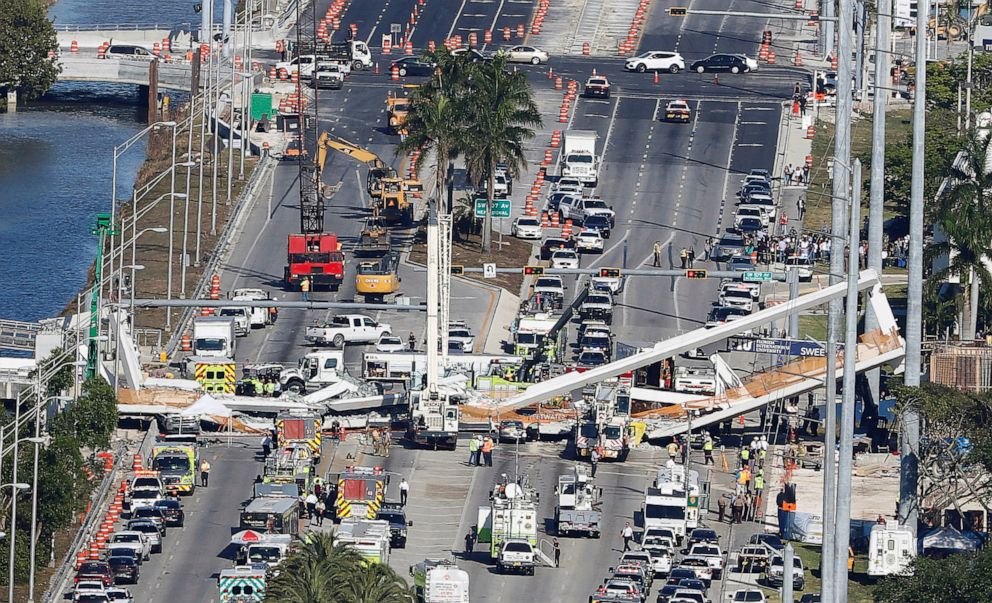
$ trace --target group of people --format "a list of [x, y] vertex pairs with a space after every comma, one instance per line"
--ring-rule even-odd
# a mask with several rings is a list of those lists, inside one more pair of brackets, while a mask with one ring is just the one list
[[785, 186], [789, 186], [796, 185], [801, 186], [809, 184], [809, 175], [810, 169], [809, 165], [804, 164], [803, 166], [794, 166], [790, 163], [785, 166], [783, 173], [783, 182]]
[[471, 466], [483, 466], [493, 467], [492, 456], [492, 451], [495, 446], [495, 439], [489, 435], [485, 436], [477, 435], [469, 440], [469, 457], [468, 464]]
[[252, 396], [278, 397], [282, 394], [281, 385], [277, 377], [261, 376], [247, 376], [242, 380], [241, 395]]
[[729, 513], [730, 523], [740, 524], [744, 521], [762, 521], [758, 513], [761, 506], [761, 493], [757, 491], [753, 494], [748, 491], [730, 494], [723, 494], [718, 500], [718, 519], [722, 524]]
[[368, 433], [368, 439], [371, 443], [373, 455], [385, 457], [389, 457], [391, 438], [390, 431], [386, 428], [373, 428]]

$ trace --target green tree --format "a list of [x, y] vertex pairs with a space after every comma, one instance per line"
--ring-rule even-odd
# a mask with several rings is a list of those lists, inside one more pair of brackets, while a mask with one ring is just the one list
[[82, 387], [82, 395], [64, 412], [56, 416], [51, 425], [52, 432], [71, 436], [80, 446], [94, 450], [106, 448], [110, 445], [110, 437], [116, 428], [118, 419], [116, 396], [112, 387], [103, 378], [98, 377], [85, 381]]
[[49, 58], [49, 52], [58, 50], [57, 37], [52, 23], [47, 16], [45, 3], [40, 0], [5, 0], [0, 11], [0, 90], [15, 90], [29, 100], [43, 94], [54, 84], [61, 69], [55, 58]]
[[976, 553], [955, 555], [942, 559], [919, 557], [913, 563], [913, 575], [886, 578], [875, 587], [874, 600], [878, 603], [940, 603], [956, 601], [992, 601], [992, 580], [988, 579], [992, 571], [992, 548], [986, 548]]
[[963, 153], [964, 162], [952, 164], [946, 175], [950, 182], [943, 194], [937, 196], [932, 213], [934, 225], [947, 237], [943, 240], [935, 242], [924, 251], [927, 261], [948, 257], [946, 265], [936, 270], [927, 281], [928, 292], [933, 296], [941, 285], [953, 276], [959, 277], [963, 286], [970, 286], [970, 291], [964, 294], [965, 318], [963, 322], [962, 339], [974, 339], [977, 326], [977, 313], [980, 284], [987, 288], [992, 286], [992, 275], [984, 263], [992, 238], [992, 171], [985, 169], [986, 158], [992, 146], [973, 132], [968, 138]]
[[266, 600], [278, 603], [341, 603], [343, 586], [361, 565], [361, 558], [353, 548], [338, 543], [332, 534], [314, 533], [309, 535], [305, 545], [291, 554], [284, 560], [279, 575], [268, 584], [266, 591]]
[[[480, 65], [472, 77], [471, 90], [466, 100], [468, 116], [463, 141], [463, 152], [470, 177], [477, 186], [485, 185], [488, 199], [494, 199], [495, 173], [497, 163], [505, 163], [511, 176], [518, 176], [525, 163], [523, 148], [525, 141], [533, 137], [533, 127], [541, 126], [541, 118], [525, 73], [507, 71], [506, 55], [497, 55], [492, 61]], [[491, 250], [492, 215], [487, 209], [483, 227], [482, 250], [487, 252]]]
[[435, 183], [434, 198], [440, 201], [443, 197], [449, 180], [448, 175], [450, 162], [457, 156], [460, 139], [463, 130], [461, 109], [457, 101], [442, 90], [431, 87], [421, 87], [413, 96], [409, 115], [406, 124], [408, 134], [396, 148], [397, 154], [403, 154], [418, 149], [422, 152], [417, 156], [415, 167], [419, 173], [429, 159], [434, 161], [434, 171]]
[[413, 603], [414, 599], [410, 589], [404, 580], [397, 575], [389, 566], [376, 563], [362, 565], [349, 575], [348, 579], [341, 588], [340, 597], [341, 603]]
[[[965, 53], [948, 62], [928, 62], [927, 73], [927, 100], [928, 108], [952, 112], [958, 111], [958, 100], [959, 84], [963, 85], [967, 80], [967, 58]], [[992, 105], [992, 53], [977, 52], [973, 54], [972, 73], [972, 110], [976, 113], [989, 110]]]

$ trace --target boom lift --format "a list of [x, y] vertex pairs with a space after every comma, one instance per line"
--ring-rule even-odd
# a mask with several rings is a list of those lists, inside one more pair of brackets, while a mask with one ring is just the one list
[[403, 179], [397, 174], [396, 170], [387, 164], [375, 153], [348, 141], [323, 132], [317, 140], [317, 166], [321, 172], [327, 160], [328, 149], [337, 151], [349, 156], [368, 166], [369, 170], [366, 183], [368, 193], [372, 199], [374, 215], [389, 223], [409, 224], [413, 218], [413, 205], [410, 193], [423, 191], [423, 184], [418, 179]]

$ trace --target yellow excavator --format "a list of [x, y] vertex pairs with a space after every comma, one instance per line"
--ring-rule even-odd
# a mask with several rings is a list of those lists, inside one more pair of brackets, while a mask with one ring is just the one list
[[378, 259], [359, 262], [356, 278], [356, 293], [365, 296], [367, 303], [381, 303], [385, 296], [392, 294], [399, 290], [401, 280], [398, 274], [399, 262], [399, 253], [395, 251], [390, 251]]
[[372, 200], [373, 213], [385, 222], [394, 224], [398, 223], [408, 225], [413, 221], [413, 205], [411, 193], [423, 191], [423, 184], [418, 179], [402, 179], [396, 171], [373, 152], [348, 141], [323, 132], [318, 139], [317, 150], [317, 165], [322, 172], [327, 159], [329, 149], [345, 154], [368, 166], [367, 191]]

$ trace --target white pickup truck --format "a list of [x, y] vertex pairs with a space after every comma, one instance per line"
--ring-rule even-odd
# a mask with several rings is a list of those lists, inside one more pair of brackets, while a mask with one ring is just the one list
[[373, 343], [378, 341], [381, 336], [391, 334], [391, 327], [387, 324], [381, 324], [369, 317], [358, 314], [352, 315], [340, 315], [332, 317], [330, 321], [323, 324], [307, 326], [304, 337], [309, 344], [316, 345], [331, 345], [340, 348], [349, 343]]
[[534, 575], [536, 565], [534, 547], [527, 539], [510, 539], [505, 541], [499, 553], [497, 560], [497, 569], [499, 573], [521, 573]]
[[602, 215], [609, 219], [611, 226], [615, 224], [615, 211], [602, 200], [598, 198], [580, 197], [569, 197], [561, 201], [559, 208], [563, 219], [571, 219], [580, 223], [584, 224], [587, 218], [594, 215]]

